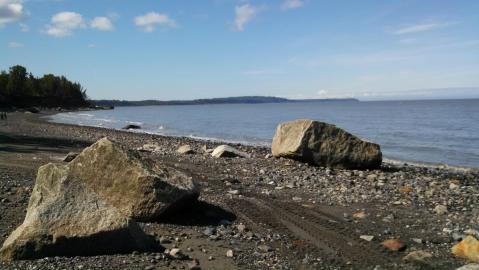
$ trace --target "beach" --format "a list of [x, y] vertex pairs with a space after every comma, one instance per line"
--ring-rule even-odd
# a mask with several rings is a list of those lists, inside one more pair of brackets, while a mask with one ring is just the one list
[[[191, 258], [197, 258], [202, 269], [454, 269], [468, 263], [451, 254], [450, 248], [467, 235], [479, 236], [479, 171], [475, 169], [409, 165], [384, 162], [379, 170], [341, 170], [317, 167], [287, 159], [270, 157], [270, 148], [238, 144], [230, 145], [249, 154], [251, 158], [213, 158], [203, 149], [211, 149], [223, 143], [182, 137], [172, 137], [128, 131], [47, 122], [43, 117], [54, 112], [41, 112], [40, 114], [14, 113], [8, 115], [8, 120], [0, 122], [0, 242], [4, 241], [13, 230], [22, 223], [38, 167], [50, 162], [61, 162], [67, 153], [80, 151], [104, 136], [131, 149], [154, 143], [160, 147], [157, 151], [140, 154], [188, 173], [198, 182], [201, 188], [199, 202], [189, 209], [155, 223], [140, 223], [143, 229], [158, 240], [167, 249], [178, 247]], [[67, 258], [54, 257], [30, 261], [0, 262], [0, 269], [188, 269], [189, 260], [179, 260], [166, 257], [163, 252], [151, 253], [135, 253], [130, 254]], [[415, 251], [429, 252], [433, 257], [420, 262], [403, 260], [405, 256]], [[386, 239], [400, 239], [404, 246], [400, 251], [391, 251], [380, 244]], [[176, 150], [187, 143], [196, 153], [191, 155], [178, 154]], [[225, 256], [230, 249], [234, 256]]]

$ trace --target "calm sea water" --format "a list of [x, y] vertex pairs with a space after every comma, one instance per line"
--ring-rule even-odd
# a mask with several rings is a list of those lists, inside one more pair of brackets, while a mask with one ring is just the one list
[[265, 145], [270, 145], [277, 123], [300, 118], [306, 118], [323, 121], [334, 124], [358, 136], [380, 144], [385, 158], [396, 160], [471, 167], [479, 167], [479, 100], [442, 100], [440, 101], [392, 101], [370, 102], [325, 102], [270, 104], [236, 104], [214, 105], [125, 107], [118, 107], [114, 110], [62, 113], [50, 117], [55, 122], [114, 128], [120, 129], [127, 124], [140, 124], [144, 131], [166, 135], [181, 136]]

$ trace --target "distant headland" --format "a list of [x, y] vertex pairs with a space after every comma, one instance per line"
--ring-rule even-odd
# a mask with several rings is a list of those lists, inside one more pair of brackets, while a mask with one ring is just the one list
[[119, 100], [93, 100], [93, 103], [98, 106], [112, 107], [123, 106], [145, 106], [168, 105], [194, 105], [217, 104], [253, 104], [276, 103], [289, 103], [312, 102], [359, 102], [359, 100], [354, 98], [334, 99], [290, 99], [277, 97], [265, 96], [241, 96], [239, 97], [211, 98], [209, 99], [180, 100], [172, 100], [168, 101], [152, 100], [133, 101]]

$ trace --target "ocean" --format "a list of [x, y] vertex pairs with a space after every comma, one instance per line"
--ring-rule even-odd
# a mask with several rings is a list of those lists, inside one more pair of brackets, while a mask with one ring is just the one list
[[479, 167], [479, 99], [464, 100], [393, 101], [347, 102], [316, 102], [294, 103], [203, 105], [169, 106], [118, 107], [113, 110], [97, 111], [67, 112], [49, 116], [52, 122], [64, 123], [120, 129], [127, 124], [138, 124], [143, 128], [138, 131], [165, 135], [187, 137], [266, 146], [270, 145], [277, 125], [281, 122], [304, 118], [322, 121], [334, 124], [362, 138], [380, 144], [384, 157], [391, 160], [430, 164], [445, 164], [453, 166]]

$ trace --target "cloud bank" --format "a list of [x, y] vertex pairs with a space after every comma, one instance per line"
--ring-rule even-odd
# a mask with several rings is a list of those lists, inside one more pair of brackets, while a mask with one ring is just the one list
[[300, 0], [286, 0], [282, 3], [281, 7], [283, 10], [294, 9], [302, 7], [304, 4], [304, 2]]
[[0, 26], [19, 20], [24, 14], [23, 2], [20, 0], [0, 0]]
[[95, 17], [90, 23], [90, 27], [101, 31], [112, 31], [114, 28], [113, 24], [109, 18], [107, 17]]
[[249, 4], [243, 4], [245, 5], [237, 6], [235, 8], [235, 18], [234, 25], [237, 31], [244, 31], [244, 26], [256, 16], [259, 10], [258, 8]]
[[176, 23], [175, 20], [171, 19], [167, 14], [162, 14], [154, 12], [149, 12], [149, 13], [139, 16], [137, 16], [134, 20], [135, 25], [139, 26], [145, 32], [151, 32], [155, 31], [157, 26], [161, 26], [165, 27], [172, 28], [176, 27]]
[[74, 12], [61, 12], [54, 15], [51, 20], [51, 24], [47, 25], [46, 30], [46, 34], [56, 37], [62, 37], [69, 36], [73, 34], [74, 30], [85, 27], [85, 23], [83, 18], [81, 14]]

